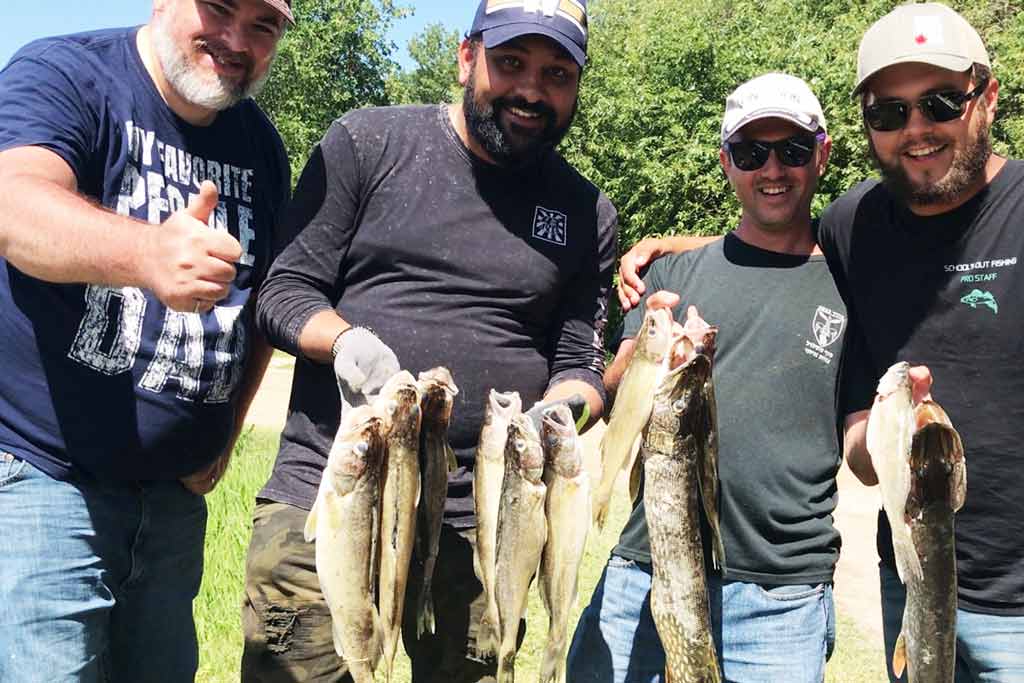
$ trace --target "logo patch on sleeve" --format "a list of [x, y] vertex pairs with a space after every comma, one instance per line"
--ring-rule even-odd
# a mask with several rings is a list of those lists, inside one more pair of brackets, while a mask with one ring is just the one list
[[567, 241], [567, 216], [563, 213], [537, 206], [535, 210], [532, 233], [533, 237], [565, 247]]

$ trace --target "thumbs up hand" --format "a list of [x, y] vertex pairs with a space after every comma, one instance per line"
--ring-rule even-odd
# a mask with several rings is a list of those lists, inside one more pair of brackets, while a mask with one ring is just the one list
[[186, 208], [173, 214], [161, 226], [152, 226], [152, 234], [144, 253], [146, 285], [168, 307], [178, 311], [204, 313], [212, 309], [215, 303], [227, 296], [236, 274], [234, 263], [242, 256], [240, 243], [229, 234], [209, 227], [208, 221], [218, 202], [218, 190], [209, 179], [202, 183], [198, 196], [192, 199]]

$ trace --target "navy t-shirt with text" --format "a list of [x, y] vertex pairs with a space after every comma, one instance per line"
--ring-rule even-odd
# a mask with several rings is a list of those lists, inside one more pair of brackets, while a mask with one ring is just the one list
[[[283, 242], [273, 229], [290, 184], [283, 144], [267, 118], [249, 98], [219, 114], [211, 125], [197, 128], [182, 120], [165, 104], [143, 64], [137, 48], [135, 27], [44, 39], [25, 46], [0, 73], [0, 151], [27, 146], [46, 148], [61, 157], [75, 173], [79, 191], [110, 211], [157, 225], [188, 205], [204, 179], [216, 183], [220, 199], [209, 221], [211, 229], [228, 231], [243, 247], [231, 293], [208, 314], [179, 313], [163, 306], [151, 292], [131, 287], [48, 283], [27, 275], [0, 258], [0, 448], [61, 479], [77, 472], [121, 480], [173, 479], [193, 472], [219, 455], [232, 431], [237, 390], [248, 348], [252, 313], [249, 301]], [[74, 242], [52, 244], [52, 249], [71, 248]]]

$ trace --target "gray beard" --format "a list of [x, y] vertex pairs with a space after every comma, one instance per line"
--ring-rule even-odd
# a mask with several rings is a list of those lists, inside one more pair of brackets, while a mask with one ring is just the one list
[[[887, 164], [879, 158], [869, 135], [868, 138], [871, 158], [881, 173], [884, 184], [894, 195], [909, 205], [920, 206], [930, 206], [953, 203], [960, 199], [983, 177], [986, 164], [993, 151], [987, 126], [981, 126], [975, 139], [969, 142], [967, 147], [955, 154], [950, 168], [943, 177], [933, 182], [922, 184], [915, 184], [899, 164]], [[933, 142], [926, 138], [924, 142]]]
[[205, 74], [189, 62], [189, 56], [175, 44], [168, 31], [164, 30], [161, 20], [152, 25], [151, 38], [155, 53], [167, 82], [185, 101], [195, 106], [212, 111], [224, 111], [248, 97], [257, 95], [263, 87], [269, 75], [269, 69], [260, 79], [240, 81], [236, 83], [220, 77], [213, 73]]

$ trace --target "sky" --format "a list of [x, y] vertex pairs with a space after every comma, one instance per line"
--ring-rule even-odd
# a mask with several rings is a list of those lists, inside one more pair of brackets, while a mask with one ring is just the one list
[[[3, 0], [3, 29], [0, 33], [0, 66], [4, 65], [21, 46], [30, 41], [41, 37], [102, 28], [142, 24], [148, 19], [152, 5], [149, 0], [37, 0], [33, 2], [17, 2], [13, 0]], [[469, 0], [398, 0], [398, 4], [411, 7], [415, 13], [392, 24], [390, 38], [397, 45], [396, 59], [402, 66], [410, 68], [413, 64], [405, 49], [408, 39], [421, 31], [429, 23], [442, 23], [449, 29], [457, 29], [461, 35], [467, 30], [476, 8], [476, 2]]]

